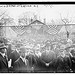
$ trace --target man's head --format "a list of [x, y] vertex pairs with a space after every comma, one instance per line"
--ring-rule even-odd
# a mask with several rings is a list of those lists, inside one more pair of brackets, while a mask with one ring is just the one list
[[7, 47], [3, 44], [5, 43], [0, 43], [0, 52], [2, 53], [6, 53], [6, 51]]
[[71, 53], [74, 58], [75, 56], [75, 50], [73, 49], [69, 52]]
[[25, 52], [26, 54], [25, 47], [21, 47], [19, 52], [20, 56], [22, 56], [24, 59], [26, 57]]

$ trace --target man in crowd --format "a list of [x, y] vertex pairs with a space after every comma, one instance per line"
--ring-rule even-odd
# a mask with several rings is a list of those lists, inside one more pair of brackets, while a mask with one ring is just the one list
[[65, 72], [64, 65], [64, 60], [65, 54], [62, 52], [60, 52], [57, 57], [56, 68], [56, 72], [59, 72], [57, 73], [61, 72], [61, 73]]
[[10, 61], [11, 59], [11, 66], [13, 67], [15, 61], [20, 57], [19, 52], [17, 49], [15, 50], [14, 50], [10, 53], [9, 58]]
[[74, 73], [75, 71], [75, 49], [73, 47], [72, 50], [70, 52], [71, 64], [72, 62], [71, 68], [73, 71]]
[[34, 69], [34, 72], [44, 72], [45, 70], [45, 63], [42, 61], [40, 57], [41, 57], [41, 54], [35, 54], [36, 62]]
[[21, 73], [25, 72], [29, 72], [29, 62], [26, 58], [26, 52], [24, 47], [21, 47], [19, 52], [20, 56], [15, 62], [13, 68], [14, 66], [14, 72], [23, 72]]
[[52, 66], [51, 61], [53, 63], [54, 58], [55, 60], [55, 56], [54, 52], [47, 50], [49, 51], [46, 50], [41, 53], [38, 52], [38, 54], [36, 54], [36, 62], [37, 60], [34, 70], [34, 72], [54, 72], [54, 70]]
[[72, 72], [71, 67], [71, 60], [69, 54], [69, 52], [65, 50], [62, 51], [62, 53], [61, 51], [57, 57], [57, 62], [56, 66], [57, 66], [56, 72]]
[[3, 44], [5, 43], [0, 43], [0, 72], [2, 72], [7, 73], [8, 71], [8, 62], [6, 56], [6, 49], [7, 49], [5, 45]]
[[8, 43], [4, 45], [8, 46], [7, 47], [7, 52], [8, 62], [10, 59], [10, 54], [13, 50], [12, 49], [12, 44], [10, 43]]
[[25, 57], [28, 59], [29, 63], [30, 71], [33, 72], [34, 72], [35, 65], [37, 62], [33, 51], [31, 50], [29, 50], [28, 55]]
[[64, 50], [63, 53], [65, 54], [64, 61], [65, 71], [68, 72], [72, 72], [71, 67], [71, 61], [70, 56], [68, 51]]

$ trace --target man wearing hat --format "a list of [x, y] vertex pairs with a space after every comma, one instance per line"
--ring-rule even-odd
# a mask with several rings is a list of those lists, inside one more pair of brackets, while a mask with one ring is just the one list
[[75, 49], [74, 48], [70, 48], [70, 55], [71, 61], [72, 65], [71, 63], [71, 68], [75, 74]]
[[14, 72], [20, 72], [25, 73], [23, 72], [28, 72], [29, 71], [28, 67], [29, 69], [29, 63], [27, 59], [26, 58], [26, 54], [25, 47], [21, 47], [19, 52], [20, 56], [15, 62], [13, 68], [14, 66]]
[[37, 63], [36, 58], [32, 49], [30, 51], [29, 49], [28, 55], [25, 57], [27, 58], [29, 62], [29, 66], [30, 72], [34, 72], [35, 64]]
[[20, 57], [19, 52], [17, 49], [13, 50], [9, 55], [9, 60], [11, 60], [11, 66], [13, 69], [14, 62]]
[[0, 72], [4, 72], [4, 73], [8, 72], [8, 62], [6, 58], [6, 49], [7, 49], [5, 45], [3, 44], [5, 43], [0, 43]]

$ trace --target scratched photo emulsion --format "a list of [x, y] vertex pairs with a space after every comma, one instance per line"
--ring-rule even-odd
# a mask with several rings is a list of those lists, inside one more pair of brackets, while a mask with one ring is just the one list
[[75, 71], [75, 4], [54, 4], [0, 4], [0, 73], [74, 73]]

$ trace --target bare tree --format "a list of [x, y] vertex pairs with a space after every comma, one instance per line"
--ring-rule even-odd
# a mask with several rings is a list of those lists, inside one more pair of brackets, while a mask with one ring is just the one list
[[34, 13], [32, 12], [26, 12], [22, 14], [18, 20], [19, 25], [27, 25], [31, 23], [36, 17]]
[[27, 25], [27, 18], [22, 18], [18, 19], [19, 26], [20, 25]]
[[0, 21], [4, 24], [2, 25], [4, 25], [7, 26], [5, 25], [12, 24], [14, 21], [14, 19], [7, 15], [4, 15], [1, 19]]
[[3, 28], [3, 24], [2, 19], [3, 17], [6, 13], [6, 11], [2, 12], [0, 12], [0, 38], [4, 35]]
[[14, 19], [7, 15], [2, 15], [4, 16], [0, 19], [0, 23], [1, 23], [3, 27], [2, 28], [3, 35], [6, 37], [6, 26], [9, 26], [9, 23], [11, 26], [14, 21]]
[[1, 20], [6, 13], [6, 11], [2, 12], [0, 12], [0, 25], [4, 25], [3, 24]]
[[67, 24], [68, 24], [73, 20], [68, 18], [68, 14], [67, 13], [67, 17], [62, 18], [61, 13], [60, 15], [61, 19], [65, 26], [67, 36], [67, 40], [69, 38], [69, 34], [70, 34], [68, 30], [67, 29]]
[[0, 12], [0, 42], [2, 42], [6, 43], [7, 41], [6, 36], [5, 38], [6, 32], [6, 28], [7, 27], [3, 26], [9, 23], [11, 23], [12, 19], [11, 18], [7, 16], [7, 18], [5, 17], [6, 13], [6, 11], [2, 12]]

